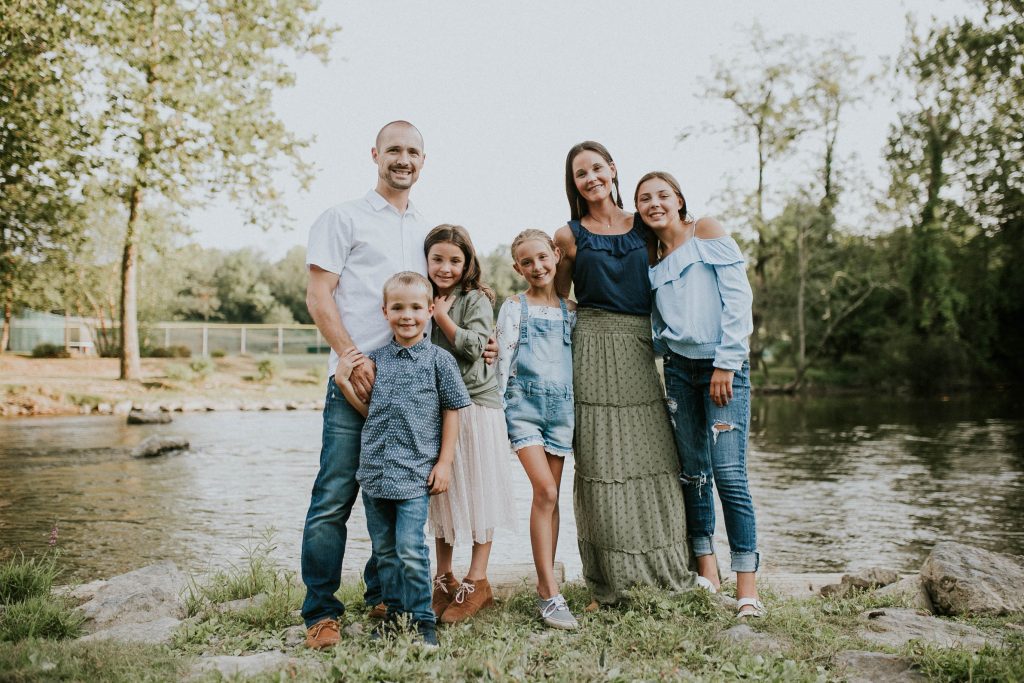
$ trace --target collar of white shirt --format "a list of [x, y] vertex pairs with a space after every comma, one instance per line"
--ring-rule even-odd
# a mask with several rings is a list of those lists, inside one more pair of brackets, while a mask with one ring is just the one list
[[[365, 196], [367, 201], [375, 211], [381, 211], [389, 208], [396, 213], [400, 212], [381, 195], [375, 189], [371, 189]], [[406, 214], [411, 214], [421, 218], [422, 216], [410, 199], [407, 204]]]

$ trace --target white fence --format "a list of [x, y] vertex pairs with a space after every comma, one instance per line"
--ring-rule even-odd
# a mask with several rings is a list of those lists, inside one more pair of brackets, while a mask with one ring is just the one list
[[[310, 354], [327, 353], [330, 349], [314, 325], [290, 324], [243, 324], [184, 322], [161, 322], [157, 323], [140, 323], [140, 339], [142, 347], [150, 349], [177, 346], [185, 346], [196, 356], [249, 354], [254, 355], [277, 354]], [[85, 354], [96, 353], [94, 333], [99, 326], [98, 321], [33, 312], [29, 315], [16, 317], [12, 320], [9, 350], [27, 354], [40, 343], [52, 343]], [[107, 327], [116, 337], [118, 324], [107, 322]]]
[[142, 337], [145, 344], [150, 347], [161, 347], [184, 346], [189, 348], [193, 355], [209, 356], [214, 353], [222, 353], [226, 355], [249, 354], [253, 355], [270, 354], [312, 354], [329, 352], [329, 347], [323, 339], [315, 325], [234, 324], [183, 322], [163, 322], [143, 326]]

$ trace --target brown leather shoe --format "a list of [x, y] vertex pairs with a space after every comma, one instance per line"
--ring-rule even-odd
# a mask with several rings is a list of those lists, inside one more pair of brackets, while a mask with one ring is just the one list
[[339, 626], [338, 621], [332, 618], [325, 618], [311, 626], [307, 629], [306, 644], [307, 647], [315, 650], [321, 650], [335, 646], [340, 640]]
[[441, 616], [440, 622], [450, 624], [459, 622], [471, 617], [484, 608], [491, 606], [494, 602], [492, 590], [486, 578], [474, 581], [466, 578], [458, 588], [450, 604]]
[[453, 599], [458, 588], [459, 584], [451, 571], [435, 576], [433, 580], [432, 610], [439, 619]]
[[385, 603], [379, 603], [372, 608], [368, 613], [368, 618], [372, 620], [383, 620], [387, 615], [387, 607]]

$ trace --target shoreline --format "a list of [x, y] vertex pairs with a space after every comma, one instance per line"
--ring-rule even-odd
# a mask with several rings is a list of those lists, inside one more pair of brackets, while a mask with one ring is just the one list
[[123, 381], [118, 379], [118, 359], [75, 358], [69, 359], [35, 359], [3, 354], [0, 358], [0, 417], [80, 416], [85, 415], [126, 415], [133, 410], [170, 413], [181, 412], [291, 410], [322, 410], [325, 395], [326, 363], [322, 356], [293, 356], [277, 358], [234, 357], [215, 359], [143, 359], [141, 380]]

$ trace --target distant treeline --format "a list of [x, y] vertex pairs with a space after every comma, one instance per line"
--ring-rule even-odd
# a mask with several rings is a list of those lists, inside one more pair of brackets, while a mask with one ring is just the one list
[[[767, 37], [755, 26], [742, 49], [724, 51], [705, 81], [703, 96], [722, 105], [718, 121], [677, 133], [682, 150], [692, 134], [719, 136], [724, 148], [743, 150], [749, 162], [736, 172], [751, 181], [727, 183], [714, 210], [744, 246], [755, 296], [751, 360], [758, 381], [798, 388], [817, 383], [931, 391], [974, 385], [1021, 383], [1024, 376], [1024, 4], [1015, 0], [977, 0], [973, 16], [923, 28], [910, 24], [901, 54], [885, 69], [871, 72], [853, 47], [838, 38]], [[252, 249], [221, 252], [188, 244], [187, 211], [221, 192], [239, 201], [256, 226], [279, 225], [286, 213], [272, 173], [281, 161], [305, 185], [312, 175], [299, 153], [307, 142], [288, 133], [270, 106], [270, 94], [292, 77], [281, 50], [325, 57], [334, 27], [322, 27], [309, 4], [268, 10], [268, 0], [222, 9], [238, 22], [196, 19], [205, 7], [171, 0], [146, 6], [93, 0], [50, 0], [17, 5], [0, 32], [0, 174], [0, 287], [5, 319], [22, 307], [122, 319], [122, 378], [139, 377], [137, 320], [196, 320], [246, 322], [306, 322], [304, 251], [298, 247], [276, 260]], [[883, 142], [885, 169], [870, 176], [842, 146], [848, 121], [881, 97], [897, 102], [898, 113]], [[502, 298], [519, 287], [504, 247], [484, 257], [485, 275]], [[253, 42], [278, 48], [255, 52], [234, 36], [251, 34]], [[202, 33], [235, 27], [215, 40]]]

